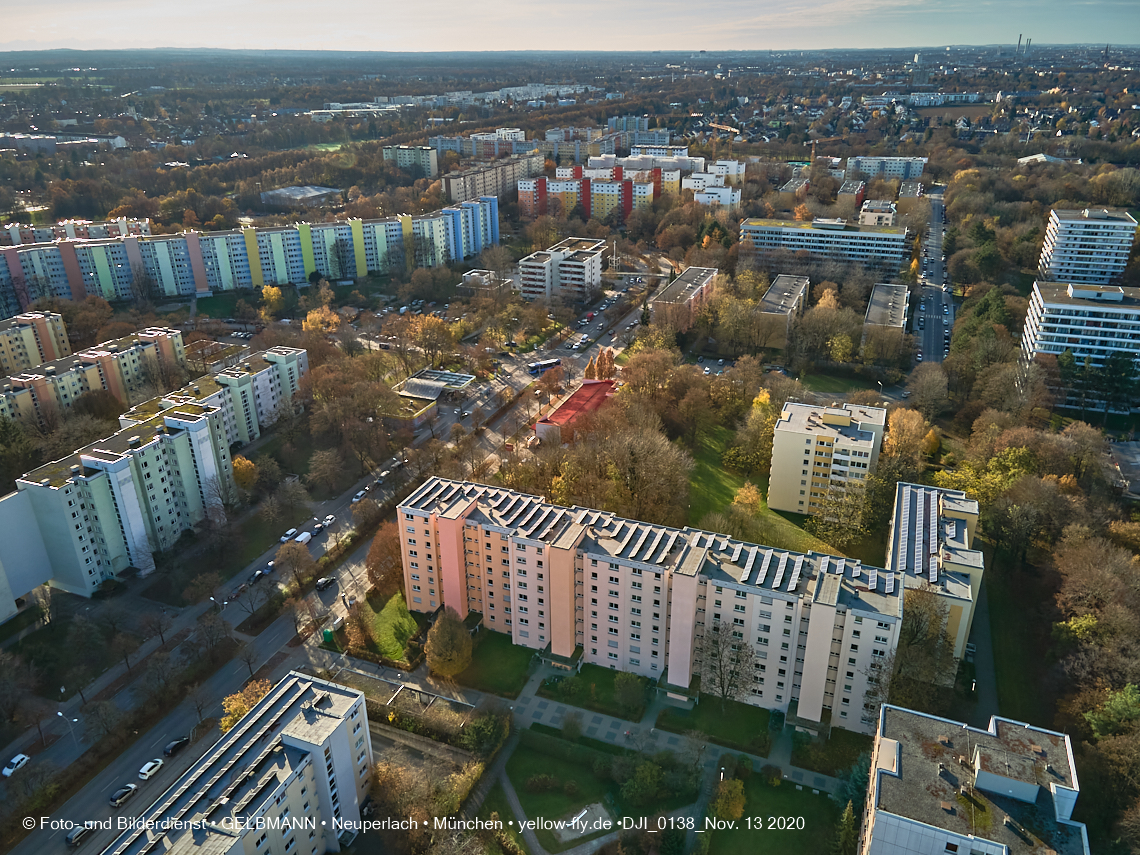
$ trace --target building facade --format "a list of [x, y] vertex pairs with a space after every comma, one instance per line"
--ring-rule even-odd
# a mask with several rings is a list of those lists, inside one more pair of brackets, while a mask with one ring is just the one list
[[383, 160], [394, 162], [399, 168], [411, 171], [423, 177], [434, 178], [438, 177], [438, 156], [434, 147], [427, 146], [394, 145], [396, 146], [384, 146], [382, 150]]
[[124, 338], [106, 342], [10, 375], [0, 380], [0, 414], [27, 420], [33, 424], [44, 426], [68, 409], [85, 393], [104, 389], [124, 404], [130, 405], [149, 394], [169, 368], [187, 366], [181, 330], [155, 327], [145, 329]]
[[908, 259], [911, 251], [908, 229], [849, 225], [842, 219], [817, 219], [810, 223], [762, 219], [747, 219], [741, 222], [740, 241], [750, 241], [754, 252], [764, 255], [783, 250], [790, 253], [805, 252], [813, 256], [841, 261], [857, 262], [868, 268], [897, 272]]
[[924, 172], [927, 158], [919, 157], [876, 157], [865, 156], [847, 158], [846, 179], [886, 178], [906, 180], [919, 178]]
[[689, 267], [672, 282], [655, 294], [650, 303], [650, 311], [657, 322], [667, 323], [679, 332], [685, 332], [692, 327], [701, 308], [709, 299], [715, 287], [719, 273], [719, 269], [711, 268]]
[[781, 274], [776, 276], [760, 303], [760, 310], [764, 317], [764, 347], [784, 350], [787, 346], [793, 320], [801, 316], [805, 311], [810, 283], [809, 277]]
[[587, 296], [601, 288], [602, 260], [607, 245], [604, 240], [569, 237], [545, 251], [535, 252], [519, 261], [520, 292], [525, 300], [585, 300]]
[[883, 408], [846, 404], [836, 408], [789, 402], [784, 406], [774, 432], [768, 503], [771, 509], [808, 514], [818, 513], [823, 496], [830, 490], [843, 491], [851, 485], [862, 486], [866, 478], [875, 471], [885, 429], [886, 412]]
[[71, 348], [62, 316], [56, 313], [44, 312], [28, 312], [0, 322], [0, 373], [7, 375], [71, 355]]
[[859, 851], [865, 855], [926, 855], [930, 853], [974, 853], [981, 855], [1034, 855], [1047, 852], [1057, 855], [1090, 855], [1086, 827], [1071, 818], [1080, 790], [1069, 736], [993, 715], [986, 730], [892, 705], [883, 705], [877, 717]]
[[46, 243], [55, 240], [63, 240], [116, 238], [131, 235], [151, 235], [150, 219], [121, 218], [102, 222], [94, 222], [78, 220], [68, 220], [46, 226], [27, 225], [14, 223], [0, 228], [0, 246], [12, 246], [24, 244]]
[[885, 200], [866, 200], [861, 206], [859, 216], [859, 225], [864, 226], [879, 226], [894, 227], [897, 214], [895, 203]]
[[1082, 210], [1051, 209], [1039, 263], [1039, 275], [1041, 279], [1057, 282], [1088, 284], [1113, 284], [1123, 273], [1136, 238], [1137, 222], [1127, 211], [1102, 208], [1087, 208]]
[[432, 478], [401, 503], [398, 510], [408, 608], [422, 614], [449, 605], [462, 616], [477, 611], [487, 628], [510, 635], [514, 643], [561, 662], [572, 663], [580, 647], [582, 661], [655, 678], [670, 694], [685, 696], [694, 675], [711, 666], [709, 634], [731, 633], [733, 643], [747, 644], [752, 656], [743, 701], [786, 712], [798, 721], [819, 722], [830, 709], [832, 725], [869, 733], [875, 728], [874, 706], [868, 699], [867, 671], [896, 648], [903, 590], [890, 573], [849, 559], [774, 549], [691, 528], [677, 529], [631, 520], [587, 508], [563, 508], [529, 495], [483, 485]]
[[520, 181], [539, 175], [543, 172], [544, 160], [538, 152], [511, 156], [487, 165], [449, 173], [443, 176], [444, 193], [451, 202], [475, 200], [485, 196], [495, 196], [501, 200], [515, 190]]
[[263, 287], [267, 285], [305, 284], [314, 271], [333, 279], [360, 279], [371, 271], [412, 270], [418, 267], [439, 267], [477, 254], [499, 240], [498, 197], [485, 195], [423, 216], [402, 215], [378, 219], [355, 219], [326, 223], [298, 223], [287, 227], [244, 228], [227, 231], [152, 236], [138, 235], [94, 240], [62, 239], [54, 242], [0, 247], [0, 314], [7, 318], [21, 312], [34, 300], [47, 296], [79, 301], [92, 294], [112, 301], [132, 298], [136, 273], [145, 273], [162, 296], [177, 297]]
[[359, 690], [294, 671], [285, 676], [162, 794], [138, 814], [135, 823], [101, 851], [106, 855], [147, 855], [155, 851], [156, 834], [161, 834], [167, 852], [200, 852], [215, 855], [307, 855], [342, 851], [342, 841], [360, 832], [361, 807], [367, 795], [374, 758], [364, 695]]

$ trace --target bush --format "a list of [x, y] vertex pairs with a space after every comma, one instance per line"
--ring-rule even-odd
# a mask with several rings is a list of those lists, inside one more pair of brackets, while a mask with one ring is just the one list
[[782, 768], [773, 764], [765, 764], [760, 771], [762, 778], [767, 781], [773, 786], [778, 786], [783, 777]]
[[735, 777], [743, 781], [747, 781], [750, 777], [753, 771], [753, 764], [751, 758], [742, 753], [738, 758], [737, 765], [735, 773]]
[[596, 777], [603, 779], [609, 779], [612, 774], [612, 761], [610, 757], [594, 757], [591, 764], [591, 768]]
[[568, 780], [563, 786], [563, 791], [566, 796], [573, 797], [579, 794], [579, 788], [575, 780]]
[[533, 793], [542, 793], [551, 791], [558, 787], [558, 780], [552, 775], [547, 773], [543, 773], [529, 777], [525, 783], [527, 791]]

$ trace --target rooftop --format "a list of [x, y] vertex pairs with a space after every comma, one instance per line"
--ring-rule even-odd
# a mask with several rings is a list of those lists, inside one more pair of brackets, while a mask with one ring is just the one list
[[752, 218], [742, 221], [741, 228], [774, 228], [818, 231], [822, 233], [840, 231], [850, 234], [867, 233], [906, 235], [906, 228], [879, 226], [861, 225], [843, 220], [828, 220], [818, 219], [810, 222], [804, 221], [769, 219], [759, 218]]
[[559, 425], [569, 424], [583, 414], [597, 410], [614, 393], [615, 381], [611, 380], [590, 380], [586, 379], [580, 387], [551, 414], [541, 421], [548, 423]]
[[904, 328], [907, 319], [909, 295], [907, 285], [876, 284], [873, 289], [869, 300], [865, 320], [866, 324]]
[[1140, 310], [1140, 288], [1132, 287], [1089, 285], [1090, 284], [1072, 284], [1061, 282], [1037, 280], [1034, 285], [1044, 303], [1093, 307], [1105, 306], [1110, 309], [1120, 307], [1136, 311]]
[[[993, 716], [986, 730], [884, 704], [880, 714], [877, 767], [871, 770], [875, 809], [959, 835], [1002, 844], [1009, 855], [1038, 855], [1045, 852], [1069, 855], [1089, 852], [1084, 825], [1058, 820], [1054, 795], [1073, 800], [1078, 787], [1069, 738], [1065, 735]], [[875, 824], [890, 820], [877, 812]], [[1016, 792], [1027, 801], [1008, 793]]]
[[[350, 714], [351, 708], [364, 697], [360, 691], [293, 671], [284, 678], [153, 803], [139, 814], [139, 824], [170, 828], [165, 837], [168, 853], [222, 853], [230, 851], [245, 824], [262, 812], [280, 784], [285, 782], [303, 764], [310, 753], [296, 742], [318, 743]], [[103, 850], [104, 855], [139, 855], [150, 850], [151, 837], [144, 826], [124, 832]]]
[[1076, 221], [1103, 221], [1109, 224], [1116, 225], [1127, 224], [1135, 227], [1137, 222], [1128, 211], [1121, 209], [1099, 208], [1087, 208], [1083, 209], [1053, 209], [1052, 214], [1061, 220]]
[[607, 245], [605, 240], [575, 237], [568, 237], [548, 249], [551, 252], [574, 253], [579, 252], [595, 253], [604, 251]]
[[[847, 404], [837, 407], [831, 407], [787, 401], [784, 405], [776, 429], [800, 432], [815, 432], [822, 436], [829, 435], [874, 445], [874, 434], [863, 425], [885, 426], [887, 411], [883, 408], [860, 405]], [[842, 423], [849, 418], [849, 424]]]
[[761, 300], [761, 311], [769, 313], [786, 314], [795, 310], [797, 303], [801, 301], [810, 283], [809, 277], [783, 274], [777, 276]]
[[697, 290], [711, 282], [719, 272], [716, 268], [689, 267], [675, 280], [664, 288], [660, 293], [653, 297], [652, 302], [668, 304], [687, 302]]
[[95, 364], [100, 357], [127, 353], [138, 347], [153, 347], [153, 342], [142, 337], [158, 338], [164, 336], [181, 336], [181, 331], [174, 329], [151, 327], [118, 339], [106, 341], [64, 357], [46, 362], [12, 376], [23, 379], [37, 376], [61, 374], [82, 366]]
[[843, 182], [838, 191], [838, 195], [855, 195], [866, 185], [863, 181], [855, 179], [850, 179]]
[[895, 212], [895, 207], [894, 202], [887, 200], [865, 200], [860, 209], [865, 212]]
[[915, 181], [904, 181], [900, 184], [899, 193], [899, 198], [915, 198], [923, 195], [921, 182]]

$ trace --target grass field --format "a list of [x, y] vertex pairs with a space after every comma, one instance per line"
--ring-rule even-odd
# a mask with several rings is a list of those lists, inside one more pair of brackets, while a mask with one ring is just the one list
[[327, 152], [334, 152], [339, 150], [344, 147], [345, 143], [341, 142], [330, 142], [326, 143], [312, 144], [305, 147], [308, 150]]
[[456, 676], [456, 680], [462, 684], [478, 690], [510, 698], [516, 698], [526, 683], [528, 667], [534, 652], [530, 649], [514, 645], [508, 635], [483, 629], [477, 636], [471, 664], [467, 669]]
[[256, 295], [244, 292], [230, 292], [217, 294], [209, 297], [202, 297], [197, 299], [197, 315], [218, 319], [234, 317], [236, 309], [236, 305], [239, 300], [243, 299], [252, 306], [256, 306]]
[[[542, 818], [552, 820], [567, 818], [586, 805], [603, 801], [609, 783], [599, 779], [588, 766], [574, 763], [536, 751], [530, 747], [519, 745], [507, 762], [506, 771], [528, 819]], [[572, 780], [578, 785], [577, 795], [569, 796], [561, 788], [541, 793], [528, 792], [526, 785], [528, 779], [539, 774], [551, 774], [562, 784]], [[572, 841], [567, 847], [560, 843], [551, 831], [538, 828], [535, 832], [540, 844], [549, 852], [555, 853], [607, 832], [603, 831]]]
[[1044, 703], [1041, 696], [1040, 664], [1042, 651], [1038, 647], [1034, 622], [1035, 610], [1025, 609], [1025, 592], [1018, 592], [1002, 574], [993, 572], [993, 550], [986, 550], [988, 571], [983, 581], [987, 595], [999, 711], [1003, 716], [1045, 727], [1052, 726], [1051, 705]]
[[694, 730], [702, 732], [712, 741], [724, 746], [766, 757], [770, 749], [769, 720], [769, 710], [730, 700], [725, 700], [723, 709], [719, 698], [704, 696], [698, 704], [690, 711], [666, 707], [657, 717], [657, 726], [675, 732]]
[[793, 765], [829, 776], [834, 776], [852, 766], [862, 752], [870, 752], [873, 742], [871, 736], [833, 727], [828, 738], [824, 740], [813, 738], [805, 743], [796, 742], [793, 747], [792, 758]]
[[529, 850], [517, 825], [509, 825], [510, 820], [517, 820], [509, 803], [501, 783], [496, 783], [490, 790], [479, 811], [478, 817], [482, 819], [490, 819], [492, 813], [497, 813], [503, 824], [505, 833], [525, 852], [529, 854]]
[[0, 625], [0, 642], [12, 637], [39, 620], [43, 613], [42, 609], [37, 605], [32, 605], [4, 623]]
[[419, 626], [414, 618], [408, 611], [405, 599], [402, 593], [396, 592], [385, 605], [371, 598], [366, 601], [366, 605], [374, 614], [374, 628], [377, 651], [382, 655], [394, 660], [402, 660], [409, 640], [416, 632]]
[[[784, 781], [779, 787], [772, 787], [754, 774], [744, 785], [746, 801], [744, 816], [753, 818], [753, 825], [763, 820], [765, 829], [749, 828], [746, 819], [739, 820], [735, 829], [714, 832], [710, 844], [710, 855], [803, 855], [807, 853], [824, 853], [829, 852], [836, 833], [840, 811], [826, 795], [812, 793], [809, 789], [797, 790], [794, 784]], [[797, 820], [803, 817], [803, 830], [783, 830], [767, 827], [770, 819]]]
[[[632, 718], [629, 712], [619, 705], [615, 698], [615, 679], [620, 672], [592, 664], [584, 664], [578, 675], [583, 685], [583, 692], [571, 701], [563, 701], [585, 709], [628, 720], [640, 720], [640, 714]], [[536, 694], [555, 700], [563, 700], [555, 691], [548, 690], [543, 685]]]
[[876, 382], [860, 378], [839, 377], [815, 374], [817, 375], [805, 375], [799, 379], [803, 386], [813, 392], [832, 394], [847, 394], [854, 391], [879, 388]]

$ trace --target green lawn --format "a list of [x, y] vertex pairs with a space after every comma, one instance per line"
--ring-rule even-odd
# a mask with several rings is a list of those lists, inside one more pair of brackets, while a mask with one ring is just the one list
[[812, 738], [804, 744], [797, 740], [793, 745], [792, 765], [829, 776], [835, 776], [853, 765], [861, 753], [870, 751], [874, 740], [871, 736], [833, 727], [827, 740]]
[[681, 733], [690, 730], [697, 730], [704, 734], [712, 741], [723, 746], [766, 757], [770, 749], [769, 720], [769, 710], [730, 700], [725, 701], [723, 709], [719, 698], [703, 696], [698, 704], [690, 711], [667, 707], [658, 715], [657, 726], [669, 731]]
[[509, 698], [516, 698], [526, 684], [528, 667], [534, 652], [528, 648], [514, 645], [508, 635], [483, 629], [476, 635], [471, 665], [457, 676], [456, 680], [462, 684], [475, 689]]
[[582, 694], [572, 699], [565, 699], [555, 690], [548, 689], [545, 685], [540, 687], [537, 693], [541, 696], [618, 718], [629, 720], [639, 720], [640, 714], [631, 719], [630, 712], [619, 705], [615, 698], [615, 681], [619, 671], [592, 664], [584, 664], [578, 675], [583, 687]]
[[256, 295], [242, 292], [229, 292], [207, 297], [197, 298], [197, 316], [218, 319], [234, 317], [238, 300], [243, 299], [252, 306], [256, 306]]
[[[837, 831], [838, 820], [841, 812], [825, 794], [814, 795], [808, 787], [798, 791], [793, 783], [784, 780], [778, 787], [772, 787], [755, 774], [744, 784], [746, 803], [743, 818], [738, 821], [735, 829], [714, 832], [710, 844], [710, 855], [799, 855], [829, 852]], [[780, 830], [767, 827], [770, 818], [797, 820], [802, 816], [804, 826], [803, 830]], [[753, 817], [753, 824], [761, 819], [766, 827], [762, 830], [748, 828], [746, 817]]]
[[731, 504], [734, 496], [747, 479], [743, 476], [726, 470], [721, 463], [721, 456], [732, 438], [732, 431], [725, 427], [718, 427], [703, 434], [694, 455], [695, 464], [690, 476], [690, 501], [689, 520], [691, 525], [698, 525], [708, 513], [721, 510]]
[[1024, 595], [1017, 592], [1003, 574], [994, 572], [992, 550], [986, 550], [989, 554], [987, 564], [988, 571], [982, 581], [986, 588], [999, 710], [1001, 715], [1040, 726], [1051, 726], [1051, 705], [1042, 703], [1040, 683], [1038, 679], [1042, 652], [1036, 643], [1038, 628], [1034, 626], [1035, 610], [1025, 608]]
[[371, 598], [367, 599], [367, 606], [375, 614], [374, 627], [377, 649], [380, 654], [394, 660], [403, 660], [408, 641], [417, 631], [418, 625], [415, 619], [408, 611], [405, 599], [402, 593], [398, 592], [385, 604]]
[[878, 389], [878, 383], [862, 378], [841, 377], [815, 374], [809, 374], [801, 376], [800, 381], [805, 388], [814, 392], [829, 394], [847, 394], [854, 391], [870, 389]]
[[[571, 762], [539, 752], [527, 746], [519, 745], [507, 762], [506, 771], [528, 819], [541, 818], [551, 820], [569, 817], [586, 805], [603, 802], [609, 783], [598, 778], [588, 766]], [[577, 784], [578, 792], [573, 796], [566, 795], [562, 788], [540, 793], [528, 792], [526, 785], [527, 779], [540, 774], [551, 774], [562, 784], [572, 780]], [[548, 852], [556, 853], [608, 832], [602, 831], [562, 845], [550, 830], [535, 829], [539, 842]]]
[[525, 841], [517, 826], [508, 824], [512, 819], [517, 820], [507, 798], [501, 783], [496, 783], [489, 792], [478, 813], [478, 817], [484, 819], [490, 819], [492, 812], [497, 813], [503, 824], [505, 833], [525, 852], [529, 854]]

